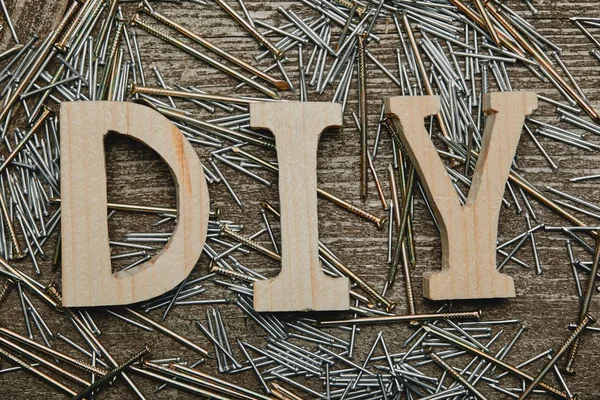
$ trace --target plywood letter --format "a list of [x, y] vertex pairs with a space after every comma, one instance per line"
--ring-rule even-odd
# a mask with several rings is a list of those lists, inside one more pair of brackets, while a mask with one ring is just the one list
[[[209, 195], [201, 164], [194, 150], [176, 126], [156, 111], [134, 103], [114, 102], [62, 102], [60, 115], [61, 139], [62, 284], [63, 292], [63, 302], [65, 306], [83, 306], [120, 305], [142, 301], [162, 294], [172, 289], [188, 275], [199, 258], [203, 248], [207, 230], [209, 211]], [[178, 222], [171, 239], [160, 253], [148, 261], [130, 270], [111, 273], [111, 264], [108, 240], [106, 175], [105, 166], [104, 137], [111, 130], [140, 141], [157, 152], [170, 168], [177, 188]]]
[[280, 273], [275, 279], [254, 282], [254, 308], [258, 311], [292, 311], [345, 310], [349, 308], [349, 280], [345, 278], [334, 278], [327, 276], [322, 272], [318, 256], [317, 185], [317, 148], [321, 132], [327, 128], [341, 126], [341, 105], [334, 103], [287, 102], [283, 103], [265, 102], [250, 104], [250, 118], [252, 127], [268, 129], [273, 132], [276, 141], [279, 172], [279, 186], [281, 221], [281, 240], [282, 268]]
[[399, 134], [404, 146], [416, 168], [440, 225], [442, 245], [442, 272], [424, 273], [423, 282], [424, 297], [435, 300], [515, 297], [513, 278], [496, 271], [496, 244], [500, 207], [511, 165], [520, 137], [525, 116], [531, 114], [537, 107], [537, 96], [532, 92], [506, 92], [485, 95], [484, 109], [488, 117], [483, 135], [481, 152], [473, 174], [473, 179], [466, 203], [462, 206], [444, 166], [424, 126], [424, 118], [437, 113], [440, 108], [439, 96], [405, 97], [392, 97], [385, 100], [387, 112], [398, 118], [400, 125]]

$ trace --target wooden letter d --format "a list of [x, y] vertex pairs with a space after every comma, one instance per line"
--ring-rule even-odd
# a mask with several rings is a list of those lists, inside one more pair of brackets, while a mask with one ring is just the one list
[[[208, 190], [201, 164], [194, 150], [177, 127], [156, 111], [138, 104], [121, 102], [102, 102], [66, 102], [61, 105], [60, 123], [61, 127], [61, 193], [62, 271], [63, 305], [73, 307], [129, 304], [161, 295], [172, 289], [190, 273], [200, 256], [205, 242], [209, 213], [209, 201]], [[112, 273], [108, 239], [106, 175], [105, 168], [104, 137], [110, 130], [128, 136], [145, 144], [157, 152], [170, 168], [176, 185], [178, 223], [169, 242], [160, 253], [148, 261], [129, 270]]]

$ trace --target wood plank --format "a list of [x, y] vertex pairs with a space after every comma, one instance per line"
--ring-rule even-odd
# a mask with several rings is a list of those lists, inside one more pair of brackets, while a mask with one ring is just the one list
[[[506, 360], [517, 364], [564, 341], [567, 324], [577, 320], [579, 305], [562, 235], [541, 231], [536, 234], [543, 271], [539, 277], [531, 270], [508, 264], [506, 270], [515, 280], [517, 297], [509, 300], [456, 301], [452, 306], [459, 311], [481, 307], [485, 320], [518, 318], [529, 327]], [[533, 17], [522, 0], [507, 0], [508, 4], [563, 49], [562, 57], [593, 104], [600, 104], [600, 64], [587, 52], [594, 47], [567, 19], [571, 16], [597, 16], [597, 3], [589, 1], [533, 2], [541, 12]], [[319, 238], [361, 277], [381, 290], [388, 274], [386, 234], [370, 224], [325, 201], [318, 203]], [[139, 204], [151, 198], [154, 205], [175, 206], [175, 194], [169, 172], [158, 156], [150, 154], [145, 146], [117, 143], [107, 154], [107, 182], [110, 201]], [[541, 189], [548, 185], [577, 194], [596, 203], [600, 203], [600, 186], [596, 180], [570, 184], [568, 178], [600, 172], [598, 152], [587, 152], [541, 137], [540, 141], [561, 169], [553, 172], [527, 136], [522, 135], [517, 152], [520, 173]], [[335, 135], [323, 135], [317, 153], [317, 184], [355, 204], [361, 203], [358, 193], [359, 134], [350, 115], [357, 103], [356, 89], [352, 86], [341, 131]], [[150, 68], [157, 66], [168, 84], [197, 85], [212, 93], [253, 95], [249, 90], [232, 91], [235, 80], [199, 62], [155, 38], [139, 31], [139, 41], [147, 76], [152, 85], [158, 85]], [[198, 5], [184, 1], [180, 3], [151, 2], [154, 7], [206, 37], [213, 38], [218, 45], [258, 67], [267, 67], [271, 61], [254, 62], [253, 57], [261, 52], [257, 42], [239, 28], [219, 7]], [[90, 312], [102, 332], [100, 340], [117, 360], [125, 360], [139, 343], [149, 343], [155, 358], [180, 356], [195, 362], [194, 356], [178, 344], [158, 335], [135, 328], [98, 309]], [[261, 226], [260, 201], [266, 200], [278, 205], [278, 187], [265, 188], [246, 177], [223, 168], [224, 174], [244, 202], [244, 209], [238, 208], [222, 184], [210, 185], [211, 208], [220, 208], [225, 218], [244, 224], [248, 233]], [[441, 239], [422, 201], [417, 195], [414, 214], [418, 266], [412, 271], [415, 294], [422, 291], [421, 277], [424, 272], [438, 270], [441, 262]], [[583, 398], [598, 398], [599, 368], [584, 368], [598, 364], [597, 334], [586, 335], [582, 341], [577, 375], [567, 378], [569, 386]], [[22, 371], [0, 376], [2, 397], [14, 399], [55, 398], [57, 392]], [[382, 331], [390, 352], [402, 352], [401, 343], [415, 331], [404, 325], [363, 327], [356, 340], [354, 361], [364, 361], [377, 334]], [[369, 127], [377, 126], [382, 97], [399, 95], [399, 90], [367, 59]], [[230, 338], [238, 338], [263, 347], [264, 331], [234, 306], [220, 306]], [[164, 325], [200, 344], [209, 344], [193, 324], [205, 314], [207, 306], [175, 306]], [[265, 2], [244, 0], [253, 17], [278, 26], [286, 20], [276, 11], [278, 6], [291, 7], [302, 17], [319, 15], [298, 1], [279, 1]], [[382, 41], [368, 48], [391, 72], [397, 70], [394, 50], [400, 45], [391, 19], [385, 17], [374, 26], [375, 32], [382, 35]], [[563, 101], [552, 85], [540, 81], [521, 65], [507, 65], [514, 90], [530, 90]], [[109, 233], [119, 240], [125, 232], [146, 232], [156, 218], [119, 213], [110, 222], [116, 227]], [[10, 327], [23, 335], [26, 331], [18, 295], [13, 290], [0, 308], [0, 325]], [[501, 208], [498, 238], [504, 242], [527, 229], [524, 218], [517, 214], [514, 206]], [[54, 332], [60, 332], [85, 346], [67, 319], [32, 299]], [[169, 389], [154, 394], [156, 383], [134, 376], [136, 383], [149, 399], [193, 399], [191, 395]], [[280, 265], [252, 252], [240, 261], [271, 279], [280, 272]], [[374, 165], [380, 177], [384, 177], [392, 157], [390, 140], [384, 134]], [[37, 11], [16, 21], [17, 30], [36, 29], [35, 16], [41, 14], [49, 21], [58, 21], [61, 15], [52, 13], [46, 0], [43, 13]], [[219, 375], [229, 381], [260, 390], [260, 386], [251, 370], [237, 374]], [[121, 380], [101, 395], [108, 400], [136, 399]], [[565, 223], [538, 203], [531, 202], [539, 220], [550, 226]], [[534, 116], [544, 122], [559, 123], [554, 107], [541, 103]], [[61, 279], [48, 262], [40, 259], [41, 281], [45, 284]], [[405, 313], [403, 285], [397, 284], [386, 295], [398, 304], [397, 313]], [[207, 284], [208, 291], [199, 298], [205, 299], [223, 298], [231, 293], [213, 284]], [[298, 84], [297, 55], [291, 51], [286, 67], [294, 84]], [[435, 311], [441, 304], [416, 296], [416, 311]], [[382, 214], [381, 205], [376, 196], [371, 196], [361, 206], [369, 212]], [[206, 119], [219, 117], [225, 114], [212, 115], [176, 100], [177, 105], [193, 112], [195, 117]], [[209, 273], [208, 259], [203, 256], [190, 277], [197, 278]], [[329, 86], [321, 96], [309, 90], [309, 101], [330, 101], [333, 93]], [[53, 340], [52, 347], [79, 358], [78, 352], [59, 340]], [[500, 343], [505, 345], [519, 328], [514, 325], [506, 325]], [[516, 255], [532, 267], [533, 263], [531, 248], [526, 246]], [[217, 375], [215, 360], [209, 360], [200, 368]], [[26, 1], [40, 5], [39, 0], [7, 0], [8, 9]], [[196, 151], [204, 161], [210, 149], [195, 145]], [[321, 382], [307, 379], [306, 385], [316, 390], [322, 390]], [[32, 274], [31, 261], [27, 259], [17, 265]], [[590, 258], [579, 246], [575, 246], [575, 256], [584, 259]], [[133, 4], [122, 3], [126, 17], [131, 17]], [[297, 101], [298, 93], [285, 92], [283, 98]], [[316, 346], [292, 339], [295, 343], [316, 351]], [[592, 306], [595, 311], [600, 307], [599, 296], [594, 297]], [[275, 159], [275, 152], [259, 152], [268, 159]], [[504, 398], [496, 392], [489, 391], [490, 399]], [[373, 128], [368, 134], [371, 148], [375, 133]], [[305, 63], [312, 49], [309, 45], [304, 51]], [[503, 381], [506, 385], [518, 387], [518, 381]], [[160, 311], [148, 313], [153, 318], [160, 319]], [[597, 137], [588, 134], [590, 142], [600, 143]], [[244, 356], [234, 348], [234, 355], [241, 361]], [[267, 247], [270, 242], [264, 237], [258, 241]], [[585, 217], [591, 227], [599, 221]], [[56, 237], [49, 239], [48, 248], [53, 248]], [[534, 374], [539, 366], [534, 364], [528, 371]], [[387, 183], [382, 179], [384, 192], [389, 194]], [[370, 182], [369, 193], [375, 193], [374, 184]], [[493, 80], [489, 91], [498, 91]], [[329, 331], [347, 339], [343, 332]], [[280, 231], [273, 223], [276, 237]], [[334, 38], [340, 29], [333, 29]]]
[[[12, 1], [5, 1], [6, 6], [20, 43], [24, 45], [34, 33], [41, 37], [43, 37], [60, 22], [61, 17], [65, 11], [69, 0], [44, 0], [42, 10], [40, 8], [40, 2], [36, 0], [14, 0]], [[12, 47], [15, 43], [7, 23], [3, 14], [0, 14], [0, 20], [4, 28], [1, 33], [0, 46], [0, 51]]]

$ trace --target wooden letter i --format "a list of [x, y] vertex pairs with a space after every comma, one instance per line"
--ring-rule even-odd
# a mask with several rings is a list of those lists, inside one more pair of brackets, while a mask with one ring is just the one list
[[349, 278], [332, 278], [322, 272], [318, 254], [317, 187], [317, 147], [321, 132], [329, 127], [341, 126], [341, 105], [336, 103], [316, 102], [262, 102], [250, 104], [251, 127], [268, 129], [274, 134], [277, 148], [281, 221], [281, 244], [282, 268], [280, 274], [272, 280], [254, 282], [254, 307], [256, 311], [299, 311], [344, 310], [349, 309]]

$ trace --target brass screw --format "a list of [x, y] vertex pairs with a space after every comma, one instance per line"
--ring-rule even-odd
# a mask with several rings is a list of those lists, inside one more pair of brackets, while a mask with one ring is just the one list
[[139, 14], [135, 14], [131, 21], [132, 24], [137, 26], [149, 33], [171, 44], [193, 56], [222, 71], [234, 77], [274, 99], [280, 99], [279, 95], [270, 89], [246, 76], [241, 74], [218, 61], [209, 57], [193, 48], [185, 43], [175, 38], [150, 24], [142, 21]]
[[257, 243], [250, 239], [245, 236], [231, 230], [227, 225], [222, 225], [220, 232], [221, 234], [229, 237], [236, 240], [241, 243], [277, 261], [281, 261], [281, 256], [269, 249]]
[[[432, 325], [424, 324], [421, 328], [429, 333], [437, 336], [485, 360], [494, 364], [498, 367], [520, 378], [530, 382], [533, 382], [535, 378], [523, 371], [477, 348], [472, 344], [449, 332], [439, 329]], [[566, 393], [550, 385], [543, 382], [539, 382], [538, 386], [547, 391], [553, 395], [566, 400], [573, 400]]]
[[66, 362], [78, 368], [83, 371], [95, 374], [102, 376], [108, 373], [105, 369], [94, 366], [76, 359], [68, 356], [53, 349], [45, 346], [24, 336], [18, 334], [5, 328], [0, 328], [0, 333], [6, 336], [26, 344], [31, 347], [41, 352], [58, 359]]
[[12, 257], [19, 259], [25, 257], [25, 254], [20, 247], [19, 243], [17, 239], [16, 234], [13, 223], [11, 222], [10, 217], [6, 203], [3, 195], [0, 193], [0, 207], [2, 211], [3, 220], [8, 230], [9, 236], [14, 247], [16, 255], [15, 253]]
[[525, 400], [534, 390], [545, 376], [554, 366], [558, 360], [578, 339], [585, 330], [588, 325], [595, 322], [595, 320], [591, 315], [587, 314], [561, 347], [553, 356], [550, 361], [527, 387], [522, 393], [518, 400]]
[[80, 400], [89, 394], [105, 385], [122, 372], [127, 368], [136, 362], [144, 356], [150, 353], [149, 345], [145, 345], [143, 349], [133, 355], [123, 363], [118, 366], [74, 396], [72, 400]]
[[358, 88], [360, 119], [360, 141], [361, 145], [360, 154], [360, 195], [363, 201], [366, 201], [368, 190], [368, 179], [367, 172], [368, 164], [367, 155], [368, 151], [367, 144], [367, 124], [368, 120], [367, 99], [366, 65], [365, 55], [366, 57], [366, 48], [367, 34], [363, 33], [358, 36], [358, 45], [357, 49], [358, 57], [358, 73], [359, 83]]
[[259, 280], [258, 278], [238, 272], [214, 265], [210, 270], [211, 273], [218, 273], [218, 274], [234, 278], [240, 280], [248, 282], [255, 282]]
[[464, 312], [446, 313], [420, 314], [400, 315], [382, 316], [358, 318], [341, 320], [321, 321], [318, 325], [325, 326], [348, 325], [356, 324], [359, 325], [369, 324], [422, 321], [442, 319], [480, 319], [482, 313], [480, 309], [475, 311]]
[[9, 280], [7, 281], [6, 281], [0, 290], [0, 305], [2, 304], [8, 295], [13, 286], [14, 283], [10, 280]]
[[[598, 240], [596, 244], [596, 249], [592, 267], [590, 270], [589, 278], [587, 284], [586, 291], [581, 304], [580, 317], [580, 322], [582, 322], [587, 316], [592, 297], [594, 291], [596, 276], [598, 272], [600, 261], [600, 240]], [[565, 373], [573, 375], [574, 373], [573, 365], [575, 361], [579, 346], [580, 338], [579, 336], [574, 342], [570, 350], [568, 360], [564, 370]]]
[[234, 56], [197, 34], [177, 23], [171, 19], [155, 11], [150, 9], [142, 2], [139, 9], [148, 14], [157, 20], [177, 31], [227, 60], [245, 70], [270, 83], [281, 90], [288, 90], [290, 85], [284, 80], [276, 79], [242, 60]]
[[[337, 269], [355, 282], [373, 299], [385, 305], [387, 311], [390, 312], [395, 308], [396, 304], [388, 300], [370, 285], [364, 281], [353, 272], [345, 265], [338, 260], [320, 241], [319, 243], [319, 254], [323, 257]], [[266, 201], [261, 202], [261, 206], [279, 218], [281, 214], [270, 204]]]
[[0, 355], [15, 363], [29, 373], [41, 379], [62, 391], [70, 396], [75, 396], [77, 393], [68, 387], [64, 385], [50, 376], [42, 372], [35, 367], [33, 367], [19, 358], [1, 348], [0, 349]]
[[[329, 201], [375, 224], [380, 229], [382, 228], [387, 218], [378, 217], [338, 197], [323, 189], [317, 188], [317, 194]], [[278, 172], [278, 167], [270, 163], [243, 150], [238, 147], [232, 147], [231, 151], [260, 165], [273, 172]]]

